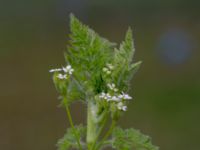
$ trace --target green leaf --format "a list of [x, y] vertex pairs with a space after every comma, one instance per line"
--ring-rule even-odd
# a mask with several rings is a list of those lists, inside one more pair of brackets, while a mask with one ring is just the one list
[[133, 128], [124, 130], [118, 127], [113, 131], [113, 142], [112, 146], [117, 150], [129, 150], [133, 149], [136, 150], [158, 150], [159, 148], [151, 143], [151, 139], [150, 137], [143, 134], [138, 130], [134, 129]]
[[[66, 133], [63, 138], [59, 139], [57, 143], [57, 149], [60, 150], [65, 150], [78, 149], [78, 146], [76, 138], [74, 132], [76, 132], [78, 136], [81, 140], [84, 138], [85, 138], [86, 134], [86, 128], [81, 125], [78, 126], [77, 127], [76, 125], [75, 130], [72, 128], [68, 128]], [[87, 146], [82, 142], [81, 143], [82, 147], [83, 147]]]
[[130, 29], [129, 27], [126, 33], [125, 38], [125, 39], [120, 45], [119, 50], [115, 49], [115, 53], [114, 60], [116, 64], [117, 62], [117, 64], [122, 66], [126, 64], [126, 65], [130, 65], [130, 64], [132, 61], [135, 50], [133, 42], [132, 33], [131, 27]]
[[134, 55], [135, 50], [132, 35], [132, 30], [129, 28], [127, 32], [126, 31], [125, 39], [120, 45], [119, 49], [115, 49], [115, 53], [113, 61], [113, 65], [114, 64], [116, 69], [114, 70], [113, 77], [115, 81], [115, 82], [120, 89], [125, 91], [128, 89], [129, 85], [129, 83], [134, 73], [138, 68], [141, 62], [136, 63], [132, 64], [132, 60]]
[[136, 72], [137, 72], [140, 67], [142, 63], [142, 61], [138, 61], [138, 62], [131, 64], [128, 69], [127, 75], [125, 77], [124, 81], [128, 86], [130, 82], [130, 81], [133, 77]]
[[93, 89], [97, 83], [98, 82], [100, 82], [96, 80], [100, 80], [101, 72], [102, 69], [111, 57], [112, 48], [114, 44], [110, 42], [104, 38], [101, 37], [95, 32], [87, 26], [81, 23], [75, 16], [71, 14], [70, 17], [70, 28], [71, 32], [70, 37], [70, 41], [69, 45], [68, 50], [65, 54], [65, 57], [67, 61], [68, 62], [72, 65], [75, 70], [74, 74], [83, 86], [88, 90], [92, 87], [92, 91], [99, 91], [99, 89]]

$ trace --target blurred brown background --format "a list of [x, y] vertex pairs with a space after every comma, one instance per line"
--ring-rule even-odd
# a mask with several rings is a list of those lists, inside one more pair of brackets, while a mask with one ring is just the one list
[[[129, 105], [129, 109], [121, 120], [120, 125], [125, 128], [128, 127], [134, 127], [139, 129], [143, 132], [152, 136], [153, 142], [164, 150], [199, 150], [200, 122], [200, 71], [199, 67], [200, 63], [199, 49], [200, 31], [200, 2], [196, 0], [164, 0], [160, 1], [156, 0], [75, 0], [51, 0], [47, 1], [31, 0], [21, 0], [17, 1], [1, 0], [0, 5], [0, 97], [0, 150], [55, 150], [56, 141], [64, 134], [65, 128], [69, 126], [64, 110], [58, 108], [59, 101], [48, 70], [52, 68], [64, 65], [64, 60], [63, 53], [66, 48], [69, 33], [68, 18], [70, 12], [72, 12], [85, 23], [94, 29], [101, 35], [115, 42], [120, 42], [124, 37], [125, 32], [129, 26], [133, 27], [136, 51], [135, 60], [142, 60], [143, 64], [133, 81], [131, 94], [134, 98], [134, 102]], [[82, 122], [85, 118], [84, 114], [85, 110], [78, 104], [74, 104], [72, 112], [76, 123]]]

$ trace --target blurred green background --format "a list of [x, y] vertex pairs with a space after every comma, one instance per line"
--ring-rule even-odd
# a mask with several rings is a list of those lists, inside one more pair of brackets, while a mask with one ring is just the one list
[[[200, 65], [199, 45], [200, 35], [200, 2], [196, 0], [150, 0], [68, 0], [51, 0], [47, 1], [31, 0], [20, 0], [18, 1], [0, 0], [0, 7], [0, 84], [0, 150], [56, 150], [55, 144], [58, 139], [63, 136], [66, 127], [70, 127], [64, 111], [58, 107], [59, 101], [48, 70], [52, 68], [64, 65], [64, 60], [63, 53], [66, 49], [69, 30], [69, 13], [72, 12], [85, 23], [94, 29], [101, 35], [115, 42], [120, 42], [124, 37], [125, 32], [129, 26], [133, 27], [136, 51], [135, 60], [142, 60], [143, 64], [139, 71], [133, 79], [131, 94], [135, 100], [129, 105], [129, 109], [120, 121], [120, 125], [125, 128], [130, 127], [134, 127], [151, 136], [154, 144], [160, 146], [162, 150], [199, 150], [200, 122], [200, 70], [198, 66]], [[79, 123], [85, 120], [85, 108], [78, 104], [74, 104], [72, 110], [75, 122]]]

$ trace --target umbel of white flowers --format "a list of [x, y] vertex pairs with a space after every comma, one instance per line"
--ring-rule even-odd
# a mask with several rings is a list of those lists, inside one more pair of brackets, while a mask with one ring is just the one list
[[74, 70], [71, 66], [72, 65], [68, 65], [65, 67], [60, 68], [52, 69], [48, 72], [59, 72], [63, 71], [65, 73], [63, 74], [59, 73], [57, 76], [57, 78], [63, 80], [63, 79], [67, 79], [68, 77], [68, 76], [72, 75], [72, 74]]
[[123, 92], [122, 91], [120, 95], [120, 93], [116, 93], [118, 90], [115, 85], [114, 83], [109, 84], [111, 83], [107, 84], [108, 88], [112, 91], [113, 94], [109, 93], [106, 93], [102, 92], [99, 96], [100, 99], [105, 100], [108, 102], [115, 102], [118, 109], [124, 111], [128, 110], [127, 109], [127, 106], [125, 105], [124, 104], [126, 100], [130, 100], [133, 98], [127, 94], [126, 94]]

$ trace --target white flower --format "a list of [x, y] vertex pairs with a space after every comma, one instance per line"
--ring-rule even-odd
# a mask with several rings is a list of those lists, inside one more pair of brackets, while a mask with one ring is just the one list
[[60, 68], [55, 68], [57, 69], [52, 69], [48, 71], [50, 72], [58, 72], [63, 70]]
[[123, 106], [122, 109], [123, 111], [127, 111], [127, 106]]
[[56, 77], [59, 79], [64, 80], [62, 79], [67, 79], [69, 74], [70, 76], [74, 70], [71, 66], [72, 65], [68, 65], [65, 67], [54, 69], [52, 69], [48, 72], [58, 72], [62, 71], [65, 73], [63, 74], [59, 73]]
[[133, 98], [127, 94], [126, 94], [122, 92], [123, 93], [118, 96], [118, 97], [122, 99], [129, 100]]
[[117, 96], [121, 99], [123, 98], [123, 95], [119, 94], [121, 95]]
[[117, 101], [117, 102], [121, 100], [121, 99], [116, 96], [114, 96], [110, 99], [113, 101]]
[[125, 99], [129, 100], [133, 98], [127, 94], [124, 94], [124, 99]]
[[105, 97], [106, 100], [109, 101], [110, 101], [112, 97], [111, 96], [108, 92]]
[[121, 102], [120, 101], [117, 105], [117, 107], [119, 110], [126, 111], [127, 110], [127, 106], [126, 106]]
[[105, 99], [106, 94], [103, 92], [99, 95], [99, 98], [101, 98]]
[[70, 70], [69, 71], [70, 76], [74, 70], [75, 69], [72, 69]]
[[69, 73], [71, 75], [74, 70], [71, 66], [72, 65], [67, 65], [67, 66], [62, 68], [62, 69], [65, 73]]
[[58, 73], [57, 78], [62, 79], [67, 79], [67, 75], [65, 74], [59, 74]]
[[54, 69], [52, 69], [48, 72], [55, 72], [64, 71], [67, 75], [67, 72], [70, 76], [72, 74], [74, 70], [71, 66], [72, 65], [68, 65], [65, 67]]
[[102, 92], [99, 96], [99, 98], [109, 101], [112, 100], [112, 96], [108, 93], [106, 93]]

